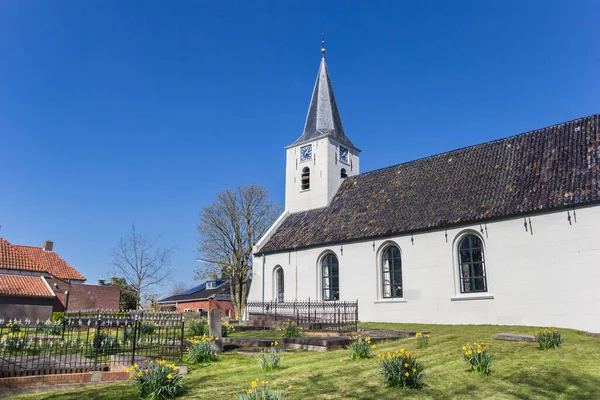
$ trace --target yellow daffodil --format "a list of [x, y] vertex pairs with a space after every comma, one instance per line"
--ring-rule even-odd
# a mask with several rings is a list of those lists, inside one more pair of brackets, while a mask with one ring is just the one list
[[405, 375], [407, 377], [410, 375], [409, 372], [405, 372], [404, 376]]
[[170, 372], [167, 376], [167, 380], [168, 378], [169, 380], [173, 378], [172, 374]]
[[137, 376], [140, 377], [143, 375], [141, 371], [137, 373]]
[[247, 392], [247, 394], [252, 394], [253, 393], [252, 389], [248, 389]]
[[253, 389], [257, 387], [259, 385], [257, 384], [258, 378], [256, 381], [252, 381], [251, 385]]

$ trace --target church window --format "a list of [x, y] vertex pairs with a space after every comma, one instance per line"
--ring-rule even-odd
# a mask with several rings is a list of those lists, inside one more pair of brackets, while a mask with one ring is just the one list
[[470, 234], [463, 237], [458, 244], [458, 257], [460, 284], [461, 293], [480, 292], [486, 292], [487, 288], [485, 264], [483, 242], [478, 236]]
[[275, 277], [276, 300], [278, 302], [283, 302], [284, 300], [284, 274], [283, 270], [280, 266], [276, 268]]
[[325, 301], [332, 301], [339, 300], [339, 266], [337, 257], [333, 253], [329, 253], [323, 258], [321, 263], [322, 271], [322, 299]]
[[304, 167], [302, 171], [301, 182], [301, 186], [302, 190], [306, 190], [310, 188], [310, 170], [308, 167]]
[[399, 247], [392, 245], [384, 249], [381, 260], [382, 264], [381, 266], [382, 276], [382, 294], [384, 298], [403, 298], [402, 272], [401, 257]]
[[341, 171], [341, 177], [342, 179], [347, 178], [347, 173], [345, 168], [342, 168]]

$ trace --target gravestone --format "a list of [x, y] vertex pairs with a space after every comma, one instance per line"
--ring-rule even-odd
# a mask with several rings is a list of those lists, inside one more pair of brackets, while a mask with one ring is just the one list
[[215, 351], [219, 352], [223, 352], [223, 344], [221, 334], [222, 336], [221, 317], [221, 310], [217, 308], [213, 308], [213, 309], [209, 311], [209, 334], [214, 337], [219, 339], [214, 341], [214, 345]]

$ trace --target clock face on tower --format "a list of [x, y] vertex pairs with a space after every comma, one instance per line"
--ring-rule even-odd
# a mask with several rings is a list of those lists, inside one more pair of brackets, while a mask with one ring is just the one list
[[306, 146], [302, 146], [300, 149], [300, 162], [310, 160], [312, 157], [312, 145], [308, 145]]
[[339, 158], [340, 162], [347, 164], [349, 163], [348, 158], [348, 154], [349, 152], [347, 148], [340, 146], [339, 149]]

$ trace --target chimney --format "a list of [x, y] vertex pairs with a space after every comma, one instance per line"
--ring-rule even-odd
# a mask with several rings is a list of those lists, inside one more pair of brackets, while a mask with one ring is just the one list
[[53, 242], [51, 241], [45, 241], [43, 247], [44, 251], [52, 252], [53, 250]]
[[218, 275], [216, 273], [212, 273], [214, 274], [211, 274], [210, 278], [212, 278], [210, 279], [214, 281], [218, 280]]

